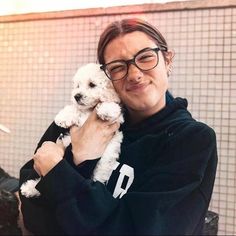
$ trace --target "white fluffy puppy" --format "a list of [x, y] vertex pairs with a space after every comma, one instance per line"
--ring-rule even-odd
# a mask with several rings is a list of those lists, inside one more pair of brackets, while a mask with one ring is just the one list
[[[59, 126], [66, 128], [76, 125], [80, 128], [82, 126], [94, 108], [95, 108], [99, 118], [103, 120], [114, 121], [122, 123], [123, 121], [122, 109], [120, 103], [120, 99], [115, 91], [111, 81], [106, 76], [98, 64], [90, 63], [79, 68], [74, 77], [73, 78], [73, 89], [71, 95], [71, 104], [64, 107], [55, 117], [55, 123]], [[99, 181], [103, 183], [107, 182], [119, 157], [120, 151], [120, 147], [123, 137], [122, 132], [117, 131], [105, 150], [97, 164], [93, 172], [92, 180]], [[29, 180], [21, 186], [21, 193], [27, 197], [39, 196], [41, 194], [35, 189], [35, 185], [38, 183], [39, 179], [34, 180]], [[66, 148], [71, 142], [69, 135], [62, 135], [62, 142]]]

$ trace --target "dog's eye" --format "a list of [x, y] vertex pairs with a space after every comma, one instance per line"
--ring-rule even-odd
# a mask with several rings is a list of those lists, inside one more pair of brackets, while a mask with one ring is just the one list
[[90, 82], [89, 85], [90, 88], [94, 88], [96, 85], [92, 82]]

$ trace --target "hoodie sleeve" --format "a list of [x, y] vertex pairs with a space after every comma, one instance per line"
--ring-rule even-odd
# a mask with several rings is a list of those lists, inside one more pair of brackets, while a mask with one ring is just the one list
[[115, 199], [103, 184], [85, 178], [75, 170], [64, 160], [58, 163], [39, 183], [37, 187], [43, 196], [47, 196], [47, 201], [53, 206], [58, 225], [62, 228], [66, 235], [104, 234], [111, 235], [132, 235], [136, 234], [147, 235], [179, 235], [200, 234], [199, 227], [203, 225], [204, 219], [210, 200], [214, 182], [217, 162], [216, 143], [214, 131], [204, 128], [200, 130], [196, 129], [190, 136], [189, 132], [185, 137], [174, 142], [170, 142], [168, 153], [170, 160], [166, 159], [142, 174], [140, 181], [133, 184], [129, 191], [120, 199]]
[[[31, 232], [37, 235], [41, 235], [47, 232], [52, 232], [56, 228], [60, 228], [56, 225], [56, 221], [52, 220], [50, 225], [48, 222], [55, 217], [53, 213], [53, 209], [51, 207], [47, 202], [44, 197], [34, 198], [27, 198], [21, 194], [20, 190], [19, 193], [21, 204], [21, 211], [23, 215], [24, 224], [27, 229]], [[35, 153], [40, 146], [41, 146], [44, 141], [53, 141], [55, 142], [60, 134], [61, 133], [65, 132], [65, 129], [61, 128], [54, 123], [56, 122], [52, 122], [46, 131], [41, 138], [36, 148]], [[39, 178], [39, 176], [33, 167], [33, 159], [31, 159], [23, 166], [20, 170], [19, 187], [28, 180], [35, 179]]]
[[[25, 226], [29, 231], [37, 235], [50, 234], [63, 234], [62, 230], [56, 221], [55, 210], [45, 196], [41, 196], [37, 198], [27, 198], [21, 194], [19, 190], [19, 194], [21, 202], [21, 209]], [[71, 150], [71, 144], [66, 150], [64, 158], [70, 167], [79, 172], [84, 176], [88, 178], [92, 172], [96, 164], [97, 160], [92, 161], [88, 161], [78, 166], [76, 166], [73, 162]], [[69, 130], [59, 127], [53, 121], [41, 138], [39, 142], [35, 151], [41, 146], [43, 142], [47, 141], [51, 141], [55, 142], [61, 133], [65, 133]], [[28, 180], [39, 178], [37, 173], [33, 167], [33, 159], [30, 159], [20, 170], [19, 187]]]

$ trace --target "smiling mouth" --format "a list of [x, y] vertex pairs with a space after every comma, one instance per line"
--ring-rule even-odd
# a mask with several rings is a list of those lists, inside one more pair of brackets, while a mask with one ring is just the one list
[[98, 102], [94, 103], [85, 103], [81, 101], [77, 101], [77, 104], [80, 106], [85, 108], [86, 109], [92, 109], [96, 106]]
[[135, 91], [142, 91], [149, 85], [147, 84], [137, 84], [133, 85], [127, 88], [127, 91], [132, 91], [130, 92]]
[[78, 105], [85, 106], [87, 104], [84, 104], [84, 103], [80, 101], [76, 101]]

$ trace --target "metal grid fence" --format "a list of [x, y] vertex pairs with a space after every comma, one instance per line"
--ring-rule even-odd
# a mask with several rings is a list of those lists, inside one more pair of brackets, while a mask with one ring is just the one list
[[227, 7], [227, 6], [190, 9], [183, 9], [181, 3], [175, 3], [179, 8], [175, 9], [169, 4], [170, 10], [159, 7], [157, 11], [148, 9], [152, 9], [154, 5], [148, 8], [143, 4], [143, 11], [132, 12], [133, 8], [125, 9], [126, 13], [119, 12], [119, 8], [115, 8], [111, 14], [99, 13], [98, 9], [94, 15], [89, 11], [83, 10], [83, 17], [79, 16], [68, 17], [68, 12], [60, 13], [61, 17], [49, 19], [40, 14], [40, 20], [35, 19], [25, 20], [23, 15], [20, 20], [4, 20], [1, 16], [0, 23], [0, 101], [0, 123], [5, 124], [12, 132], [8, 135], [0, 132], [0, 160], [1, 166], [14, 176], [18, 176], [20, 168], [32, 155], [39, 139], [56, 114], [70, 100], [71, 79], [78, 67], [83, 64], [96, 61], [96, 48], [99, 35], [108, 22], [125, 17], [142, 17], [155, 24], [164, 35], [169, 43], [170, 48], [174, 49], [175, 53], [173, 73], [170, 79], [171, 90], [174, 96], [186, 97], [189, 102], [189, 107], [194, 117], [206, 123], [214, 128], [217, 134], [219, 162], [216, 182], [210, 208], [220, 214], [219, 235], [231, 235], [236, 234], [236, 175], [236, 81], [235, 77], [236, 57], [236, 6]]

